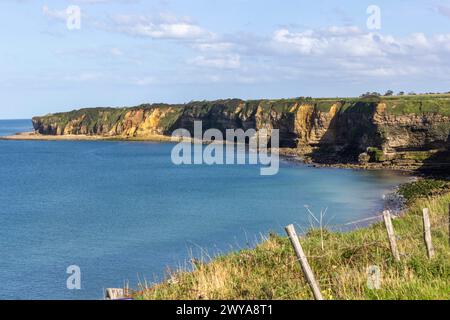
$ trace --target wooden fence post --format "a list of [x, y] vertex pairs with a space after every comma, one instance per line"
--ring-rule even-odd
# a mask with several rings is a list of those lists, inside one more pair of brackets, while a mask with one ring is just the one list
[[108, 300], [116, 300], [125, 298], [124, 289], [120, 288], [107, 288], [105, 294], [105, 299]]
[[400, 261], [400, 257], [398, 249], [394, 231], [392, 223], [391, 216], [390, 212], [386, 210], [386, 211], [383, 212], [383, 216], [390, 244], [390, 247], [393, 255], [396, 261]]
[[295, 230], [294, 226], [291, 224], [285, 228], [300, 264], [303, 272], [308, 283], [312, 290], [315, 300], [324, 300], [317, 282], [311, 268], [309, 264], [302, 248], [298, 237]]
[[424, 240], [426, 245], [428, 258], [431, 259], [434, 255], [434, 248], [432, 242], [431, 230], [431, 226], [428, 208], [424, 208], [423, 211], [423, 224]]

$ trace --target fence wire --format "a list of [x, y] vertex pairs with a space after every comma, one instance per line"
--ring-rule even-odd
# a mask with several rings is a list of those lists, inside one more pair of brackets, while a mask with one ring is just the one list
[[[356, 244], [340, 246], [326, 247], [327, 239], [323, 239], [323, 243], [326, 248], [314, 250], [321, 252], [317, 254], [305, 251], [305, 255], [308, 260], [314, 262], [315, 259], [319, 259], [335, 257], [339, 259], [346, 250], [358, 250], [364, 248], [371, 247], [386, 250], [387, 257], [378, 256], [374, 258], [374, 264], [383, 264], [395, 261], [388, 239], [387, 233], [381, 240], [375, 240], [371, 237], [364, 238]], [[426, 246], [424, 238], [426, 232], [423, 227], [423, 223], [421, 216], [417, 215], [417, 228], [408, 232], [401, 230], [399, 231], [394, 229], [396, 241], [401, 245], [405, 242], [412, 241], [419, 241], [423, 242], [424, 247]], [[383, 221], [383, 214], [367, 218], [348, 222], [342, 224], [328, 225], [324, 228], [312, 228], [319, 231], [330, 230], [338, 228], [376, 220]], [[438, 231], [447, 234], [450, 230], [450, 213], [448, 218], [444, 216], [431, 224], [431, 233], [435, 235]], [[323, 277], [315, 279], [317, 283], [325, 288], [330, 288], [330, 277]], [[403, 260], [412, 257], [412, 253], [405, 252], [400, 254], [400, 259]], [[301, 292], [305, 289], [303, 288], [285, 295], [287, 296]], [[299, 263], [300, 259], [296, 259], [288, 263], [291, 265]], [[399, 216], [392, 215], [392, 218], [398, 218]], [[450, 243], [450, 234], [448, 236]], [[427, 253], [424, 249], [424, 255]]]

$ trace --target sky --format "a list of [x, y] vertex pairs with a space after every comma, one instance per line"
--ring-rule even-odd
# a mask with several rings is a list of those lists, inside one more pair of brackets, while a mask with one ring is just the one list
[[181, 103], [197, 100], [228, 98], [256, 99], [261, 98], [284, 98], [304, 96], [321, 97], [336, 97], [357, 96], [367, 91], [450, 92], [450, 0], [402, 0], [390, 1], [341, 0], [304, 1], [298, 0], [97, 0], [1, 0], [0, 6], [0, 119], [17, 119], [87, 107], [110, 106], [129, 106], [145, 103]]

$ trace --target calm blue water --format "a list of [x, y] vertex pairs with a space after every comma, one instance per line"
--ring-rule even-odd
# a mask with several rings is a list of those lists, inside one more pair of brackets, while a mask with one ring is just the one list
[[[257, 166], [176, 166], [171, 163], [171, 144], [115, 142], [15, 141], [0, 141], [0, 299], [97, 299], [102, 297], [103, 287], [121, 287], [127, 279], [134, 288], [139, 279], [151, 282], [160, 279], [166, 267], [176, 268], [188, 258], [190, 249], [197, 253], [200, 247], [213, 254], [253, 245], [260, 235], [270, 231], [283, 232], [283, 226], [293, 222], [307, 227], [308, 219], [304, 205], [309, 205], [316, 213], [328, 207], [327, 221], [332, 224], [342, 223], [372, 215], [382, 208], [382, 195], [407, 178], [389, 173], [331, 169], [317, 169], [284, 161], [278, 175], [269, 177], [260, 176]], [[81, 269], [82, 290], [67, 290], [66, 285], [66, 267], [77, 264]], [[31, 126], [29, 120], [16, 121], [0, 121], [0, 133], [5, 134], [28, 130]]]
[[3, 136], [12, 135], [19, 132], [29, 132], [33, 130], [33, 128], [32, 124], [30, 120], [0, 120], [0, 136]]

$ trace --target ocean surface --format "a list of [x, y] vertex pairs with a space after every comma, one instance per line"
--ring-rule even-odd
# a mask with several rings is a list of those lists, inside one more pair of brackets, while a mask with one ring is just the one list
[[[135, 289], [139, 283], [162, 280], [165, 270], [181, 267], [190, 256], [206, 252], [211, 256], [255, 245], [261, 236], [273, 231], [282, 234], [284, 225], [295, 223], [299, 231], [311, 225], [305, 205], [317, 215], [327, 208], [326, 224], [334, 225], [373, 216], [383, 209], [382, 196], [409, 178], [391, 172], [317, 168], [282, 160], [279, 173], [274, 176], [260, 176], [259, 166], [243, 165], [214, 166], [200, 165], [175, 166], [171, 161], [172, 144], [138, 142], [0, 141], [0, 299], [102, 299], [104, 287], [122, 287], [126, 282]], [[31, 130], [31, 120], [0, 120], [0, 136]], [[68, 278], [67, 267], [77, 265], [81, 272], [81, 290], [68, 290], [66, 283]]]

